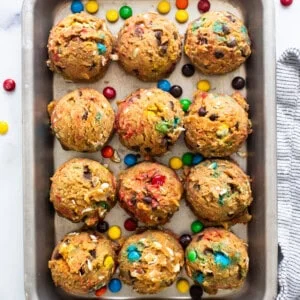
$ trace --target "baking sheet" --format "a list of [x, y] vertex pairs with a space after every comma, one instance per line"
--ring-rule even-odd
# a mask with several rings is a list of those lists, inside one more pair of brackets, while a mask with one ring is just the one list
[[[30, 160], [34, 168], [32, 175], [36, 183], [42, 182], [42, 184], [32, 186], [43, 199], [38, 199], [37, 195], [33, 195], [35, 213], [42, 208], [50, 210], [45, 220], [40, 213], [35, 214], [31, 220], [25, 220], [27, 226], [35, 226], [34, 243], [35, 247], [39, 247], [39, 243], [43, 241], [43, 233], [49, 232], [50, 236], [42, 253], [34, 249], [33, 260], [42, 262], [44, 266], [35, 266], [35, 271], [42, 269], [43, 282], [56, 298], [73, 299], [54, 287], [47, 266], [47, 261], [55, 244], [68, 232], [80, 228], [82, 224], [74, 224], [54, 213], [50, 203], [39, 204], [35, 201], [48, 201], [49, 178], [57, 167], [72, 157], [87, 157], [108, 165], [115, 174], [126, 167], [123, 162], [118, 164], [102, 158], [100, 152], [92, 154], [64, 151], [58, 141], [49, 134], [46, 106], [52, 99], [58, 99], [67, 93], [79, 87], [92, 87], [101, 92], [106, 85], [114, 86], [117, 91], [117, 99], [111, 102], [116, 112], [116, 101], [124, 98], [136, 89], [154, 87], [156, 83], [144, 83], [125, 73], [116, 63], [112, 63], [105, 77], [94, 84], [78, 84], [67, 82], [60, 76], [47, 71], [44, 62], [47, 57], [46, 46], [49, 30], [52, 26], [70, 13], [70, 2], [52, 0], [47, 14], [42, 0], [26, 1], [23, 10], [29, 14], [30, 6], [33, 11], [31, 27], [25, 24], [28, 35], [23, 42], [24, 52], [29, 52], [31, 47], [36, 52], [36, 46], [43, 55], [31, 57], [31, 62], [38, 63], [30, 66], [28, 58], [27, 63], [35, 73], [32, 82], [25, 77], [24, 93], [31, 103], [33, 109], [29, 116], [24, 109], [25, 121], [31, 120], [32, 124], [27, 124], [35, 133], [31, 143], [26, 137], [26, 147], [35, 147]], [[211, 81], [212, 92], [231, 94], [235, 91], [231, 88], [231, 80], [236, 76], [248, 77], [248, 90], [241, 91], [248, 99], [254, 131], [248, 142], [241, 150], [241, 155], [248, 149], [248, 155], [245, 159], [238, 155], [233, 156], [239, 164], [253, 179], [254, 202], [250, 210], [254, 217], [249, 226], [237, 225], [232, 227], [233, 232], [243, 239], [249, 241], [250, 271], [245, 284], [241, 289], [232, 291], [221, 291], [215, 296], [204, 295], [208, 298], [231, 299], [249, 297], [249, 292], [263, 284], [265, 286], [259, 290], [264, 294], [266, 287], [266, 269], [267, 249], [266, 238], [268, 234], [266, 224], [268, 220], [265, 214], [267, 205], [266, 176], [274, 176], [275, 160], [274, 149], [270, 149], [272, 164], [271, 169], [267, 170], [265, 151], [268, 146], [266, 138], [267, 133], [271, 139], [269, 146], [274, 146], [274, 133], [266, 131], [266, 125], [275, 129], [274, 116], [266, 124], [267, 116], [274, 108], [274, 103], [270, 105], [268, 111], [263, 107], [274, 95], [273, 91], [268, 98], [265, 97], [266, 86], [271, 84], [264, 81], [262, 65], [265, 57], [265, 50], [263, 46], [261, 26], [269, 25], [260, 19], [265, 5], [256, 0], [249, 6], [249, 1], [230, 1], [212, 0], [210, 10], [228, 10], [243, 19], [248, 27], [254, 44], [253, 54], [247, 63], [232, 73], [221, 76], [205, 76], [198, 72], [192, 77], [186, 78], [181, 73], [181, 66], [189, 61], [184, 55], [169, 79], [171, 83], [180, 85], [183, 89], [182, 97], [191, 99], [197, 83], [202, 78]], [[175, 284], [160, 293], [152, 296], [143, 296], [134, 292], [126, 284], [118, 294], [106, 293], [102, 299], [140, 299], [144, 298], [163, 299], [189, 299], [189, 295], [182, 295], [177, 292]], [[133, 13], [155, 11], [158, 1], [144, 0], [115, 1], [103, 0], [100, 4], [100, 10], [97, 16], [103, 18], [108, 9], [118, 9], [125, 4], [133, 7]], [[180, 209], [165, 226], [178, 234], [190, 232], [190, 223], [196, 218], [183, 200]], [[129, 234], [123, 227], [124, 220], [129, 216], [117, 204], [106, 217], [110, 225], [119, 225], [125, 237]], [[184, 143], [183, 135], [170, 152], [156, 160], [167, 165], [171, 156], [179, 156], [188, 151]], [[130, 152], [119, 143], [117, 135], [115, 135], [110, 143], [118, 152], [121, 158]], [[172, 10], [167, 16], [170, 20], [174, 21], [183, 35], [188, 25], [175, 22], [175, 1], [171, 1]], [[200, 16], [196, 0], [190, 1], [188, 10], [191, 21]], [[120, 19], [116, 24], [107, 23], [113, 34], [117, 34], [124, 21]], [[24, 172], [28, 175], [29, 162], [26, 158]], [[275, 195], [274, 178], [268, 178], [273, 181], [270, 192]], [[276, 249], [273, 244], [272, 261], [275, 261]], [[259, 281], [252, 277], [261, 269]], [[51, 19], [44, 22], [40, 18], [46, 16]], [[47, 155], [43, 165], [37, 164]], [[251, 17], [249, 7], [256, 12]], [[270, 68], [269, 81], [274, 76]], [[274, 231], [274, 223], [268, 229]], [[187, 278], [183, 269], [181, 276]], [[53, 297], [36, 299], [55, 299]], [[44, 76], [38, 77], [39, 71]], [[31, 89], [32, 95], [26, 94]], [[273, 281], [273, 294], [275, 289]], [[269, 217], [274, 217], [274, 212]], [[24, 152], [28, 159], [28, 153]]]

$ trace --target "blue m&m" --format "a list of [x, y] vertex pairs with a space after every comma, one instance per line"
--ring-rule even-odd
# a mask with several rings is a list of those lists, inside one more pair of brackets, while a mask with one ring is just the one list
[[171, 83], [167, 80], [162, 79], [164, 80], [159, 80], [157, 84], [157, 87], [162, 90], [168, 92], [170, 91], [171, 87]]
[[112, 278], [114, 279], [111, 279], [108, 285], [109, 290], [113, 293], [116, 293], [120, 291], [122, 287], [122, 284], [120, 280], [116, 278]]
[[129, 166], [134, 166], [137, 162], [137, 156], [133, 154], [127, 154], [124, 159], [124, 163], [128, 166], [131, 167]]
[[82, 2], [79, 0], [73, 0], [71, 5], [71, 9], [72, 13], [79, 13], [83, 11], [84, 10], [84, 6]]
[[215, 263], [221, 267], [222, 268], [227, 268], [230, 264], [231, 262], [229, 257], [225, 254], [221, 252], [218, 252], [214, 253], [214, 259]]

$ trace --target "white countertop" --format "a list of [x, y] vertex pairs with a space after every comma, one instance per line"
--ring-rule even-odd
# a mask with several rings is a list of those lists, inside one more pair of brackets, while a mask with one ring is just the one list
[[[0, 120], [4, 120], [9, 123], [10, 127], [8, 134], [0, 137], [0, 254], [0, 299], [11, 300], [20, 300], [24, 299], [23, 283], [23, 230], [22, 167], [22, 142], [21, 135], [22, 131], [21, 118], [21, 58], [21, 10], [22, 0], [16, 0], [10, 1], [4, 0], [0, 0], [1, 7], [0, 12], [0, 38], [1, 42], [0, 53]], [[277, 57], [279, 57], [283, 51], [289, 47], [296, 47], [300, 48], [300, 35], [298, 31], [300, 23], [299, 13], [300, 11], [300, 0], [294, 0], [294, 4], [287, 8], [282, 7], [279, 0], [274, 0], [276, 5], [276, 23]], [[12, 93], [5, 92], [2, 88], [2, 82], [7, 78], [13, 78], [17, 84], [16, 90]]]

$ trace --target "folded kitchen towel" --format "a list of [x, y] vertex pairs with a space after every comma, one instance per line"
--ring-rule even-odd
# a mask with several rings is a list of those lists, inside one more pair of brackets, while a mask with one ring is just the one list
[[300, 299], [300, 50], [296, 49], [288, 49], [281, 57], [277, 64], [277, 141], [278, 187], [278, 233], [280, 256], [278, 280], [279, 290], [277, 299], [283, 300]]

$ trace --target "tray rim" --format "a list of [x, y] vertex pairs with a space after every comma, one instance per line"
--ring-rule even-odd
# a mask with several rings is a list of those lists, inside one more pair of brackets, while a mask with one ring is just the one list
[[[263, 32], [264, 74], [264, 97], [269, 100], [264, 102], [264, 109], [269, 112], [265, 116], [264, 121], [265, 131], [272, 134], [266, 135], [265, 159], [268, 166], [265, 173], [265, 211], [266, 216], [265, 227], [267, 231], [266, 238], [266, 261], [265, 280], [266, 284], [263, 298], [264, 300], [275, 299], [277, 292], [277, 266], [278, 260], [277, 255], [278, 251], [277, 242], [277, 185], [276, 128], [276, 86], [275, 82], [276, 56], [276, 48], [274, 31], [275, 25], [275, 6], [273, 0], [260, 0], [263, 8], [264, 27]], [[34, 7], [38, 0], [24, 0], [22, 10], [22, 107], [22, 138], [24, 143], [22, 143], [23, 193], [23, 231], [24, 241], [23, 245], [24, 251], [24, 290], [26, 299], [38, 300], [39, 298], [36, 292], [36, 286], [34, 278], [36, 277], [35, 266], [34, 251], [33, 247], [35, 239], [35, 232], [32, 227], [34, 220], [34, 201], [35, 197], [34, 184], [34, 171], [30, 161], [33, 161], [34, 153], [33, 144], [35, 139], [33, 130], [34, 122], [31, 113], [33, 110], [33, 101], [31, 101], [34, 97], [33, 88], [34, 84], [33, 77], [33, 41], [27, 39], [32, 34], [34, 27]]]

